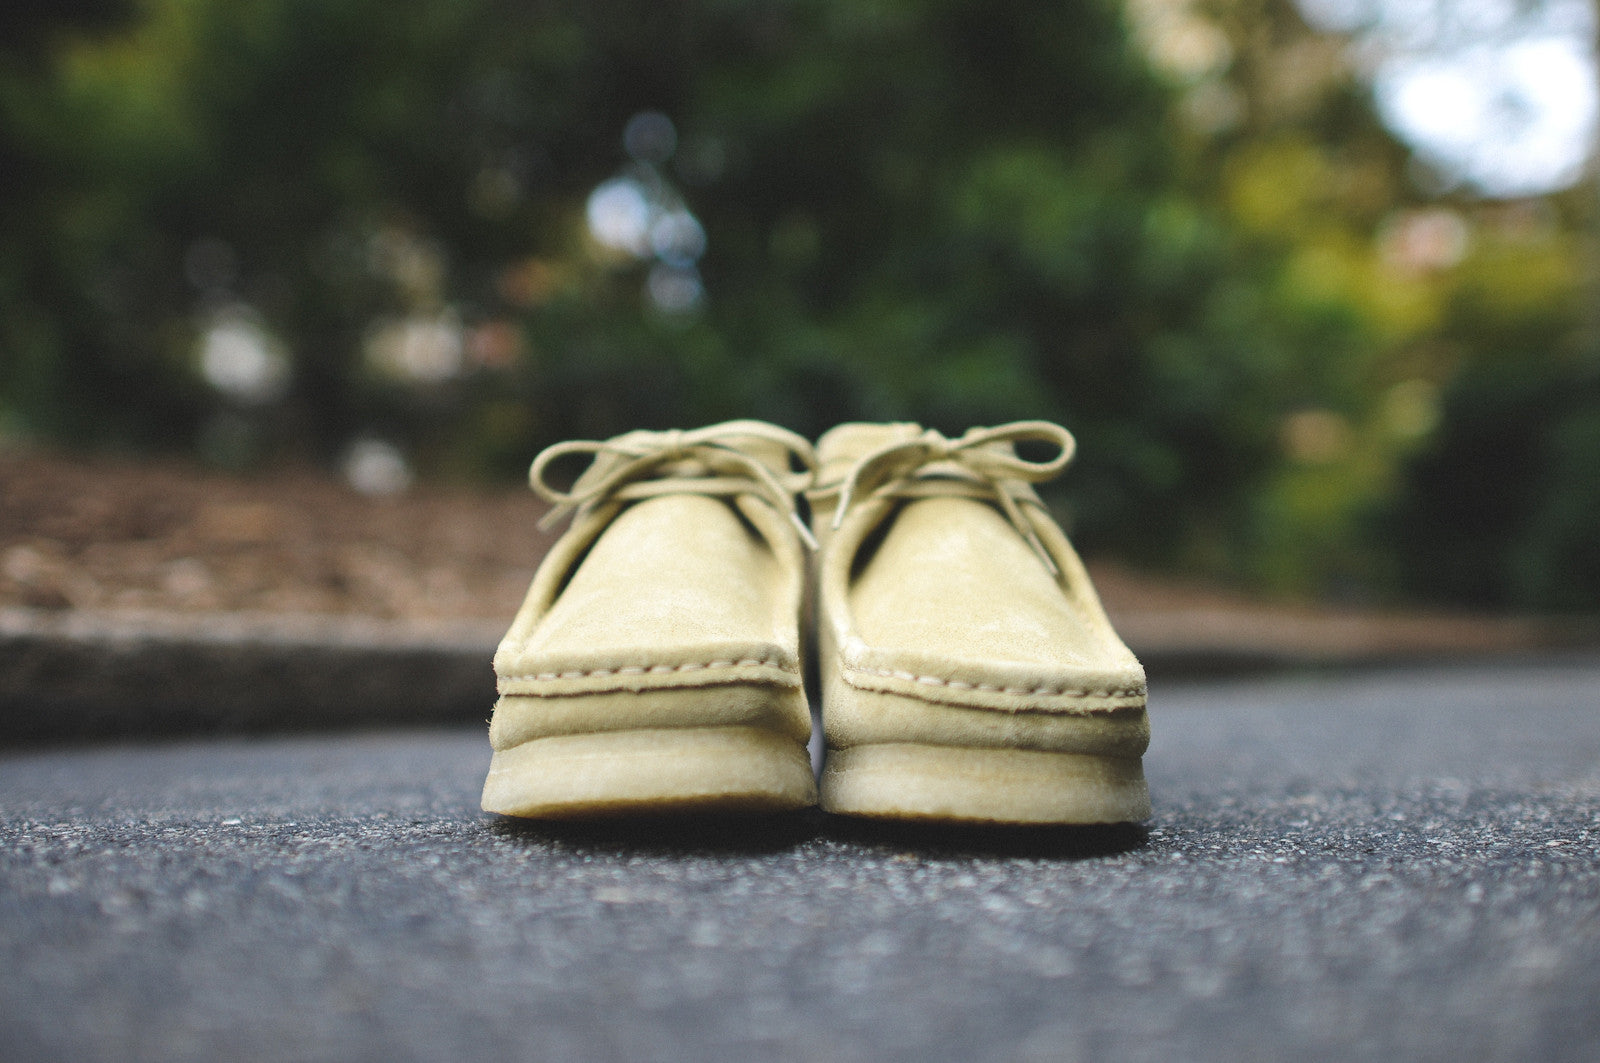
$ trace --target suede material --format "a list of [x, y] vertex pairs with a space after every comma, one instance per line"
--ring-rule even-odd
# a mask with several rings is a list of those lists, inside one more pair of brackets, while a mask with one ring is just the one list
[[[490, 728], [495, 750], [558, 735], [650, 728], [751, 725], [805, 741], [811, 724], [803, 693], [800, 621], [805, 579], [805, 556], [793, 524], [753, 488], [702, 494], [687, 480], [684, 492], [610, 499], [579, 516], [548, 554], [494, 660], [501, 699]], [[788, 476], [787, 456], [781, 449], [754, 439], [740, 449]], [[675, 489], [671, 471], [644, 484], [652, 492]], [[735, 470], [712, 469], [725, 480]]]
[[[628, 505], [606, 507], [574, 527], [546, 560], [495, 659], [500, 693], [545, 696], [754, 682], [799, 688], [802, 679], [798, 625], [804, 563], [792, 529], [762, 501], [741, 495], [731, 500], [694, 495], [663, 495]], [[758, 529], [776, 538], [777, 548]]]
[[1147, 748], [1151, 734], [1144, 706], [1134, 706], [1090, 714], [1018, 713], [863, 689], [848, 683], [837, 669], [823, 679], [824, 730], [830, 749], [877, 743], [915, 743], [924, 745], [1026, 750], [1137, 759]]
[[804, 693], [799, 687], [770, 684], [729, 683], [725, 685], [666, 688], [642, 693], [628, 690], [593, 693], [582, 696], [502, 696], [496, 704], [490, 728], [491, 747], [500, 751], [531, 740], [563, 735], [648, 729], [655, 730], [694, 727], [751, 727], [771, 731], [803, 744], [810, 736], [810, 717]]
[[1054, 576], [995, 505], [974, 497], [856, 498], [837, 530], [831, 528], [834, 499], [829, 492], [861, 455], [887, 443], [913, 438], [922, 430], [916, 425], [845, 425], [827, 434], [818, 446], [824, 476], [814, 506], [819, 536], [824, 538], [816, 600], [826, 733], [831, 747], [890, 740], [1138, 757], [1148, 743], [1144, 671], [1113, 631], [1071, 546], [1032, 492], [1014, 485], [1021, 509], [1058, 570]]
[[[723, 499], [694, 495], [672, 495], [643, 500], [619, 514], [528, 637], [527, 650], [560, 658], [599, 652], [609, 653], [634, 647], [642, 634], [650, 644], [717, 645], [748, 643], [753, 634], [766, 641], [782, 639], [772, 589], [781, 578], [777, 559], [755, 531], [744, 526]], [[745, 577], [735, 583], [725, 579], [731, 571]]]

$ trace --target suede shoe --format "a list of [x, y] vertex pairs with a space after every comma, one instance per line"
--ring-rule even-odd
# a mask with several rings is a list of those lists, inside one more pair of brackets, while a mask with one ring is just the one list
[[[1013, 824], [1082, 824], [1139, 821], [1151, 813], [1141, 758], [1149, 741], [1144, 670], [1111, 628], [1078, 557], [1029, 484], [1056, 476], [1070, 459], [1075, 442], [1066, 430], [1045, 421], [972, 430], [955, 441], [913, 424], [846, 424], [831, 431], [817, 444], [822, 470], [812, 493], [813, 526], [822, 542], [815, 594], [826, 757], [820, 786], [823, 809], [852, 816]], [[1046, 441], [1058, 448], [1054, 459], [1038, 463], [1017, 457], [1013, 442]]]
[[[816, 459], [806, 440], [768, 423], [737, 421], [688, 432], [633, 432], [605, 442], [567, 442], [542, 452], [529, 473], [534, 488], [555, 505], [548, 521], [573, 513], [572, 525], [551, 548], [494, 660], [499, 696], [489, 730], [493, 755], [482, 795], [486, 811], [539, 818], [693, 810], [777, 811], [815, 804], [815, 785], [806, 745], [812, 727], [802, 682], [804, 649], [800, 635], [809, 533], [795, 513], [796, 493], [811, 483]], [[568, 493], [551, 488], [546, 478], [552, 462], [573, 455], [593, 460]]]

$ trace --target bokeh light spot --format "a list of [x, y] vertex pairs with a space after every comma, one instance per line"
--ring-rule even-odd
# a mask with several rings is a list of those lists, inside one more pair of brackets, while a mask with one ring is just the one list
[[234, 400], [251, 405], [261, 405], [280, 400], [289, 388], [290, 364], [282, 345], [259, 325], [247, 309], [232, 308], [217, 315], [203, 331], [199, 339], [197, 359], [201, 375], [213, 388]]
[[365, 353], [370, 364], [388, 375], [424, 384], [437, 384], [458, 375], [463, 367], [465, 344], [464, 330], [455, 313], [448, 312], [438, 315], [413, 315], [403, 319], [379, 323], [368, 331], [365, 344]]
[[695, 310], [704, 299], [703, 284], [697, 270], [692, 267], [681, 267], [660, 263], [652, 268], [647, 278], [646, 289], [653, 304], [665, 314], [683, 314]]
[[342, 464], [347, 481], [359, 492], [373, 496], [385, 496], [398, 494], [406, 490], [412, 482], [413, 474], [401, 451], [393, 445], [383, 440], [368, 437], [355, 440], [348, 449]]
[[647, 256], [652, 210], [644, 189], [631, 177], [618, 177], [607, 181], [596, 187], [588, 199], [586, 215], [589, 229], [596, 240], [604, 246], [640, 257]]
[[664, 212], [653, 221], [650, 228], [650, 245], [656, 256], [669, 265], [678, 266], [692, 265], [702, 256], [706, 248], [706, 234], [699, 221], [685, 209]]
[[1342, 458], [1349, 450], [1353, 441], [1353, 432], [1347, 419], [1334, 411], [1323, 409], [1304, 409], [1291, 414], [1283, 420], [1282, 438], [1285, 449], [1291, 459], [1304, 464], [1327, 464]]
[[624, 127], [623, 140], [625, 149], [631, 157], [642, 163], [659, 165], [671, 157], [677, 147], [677, 133], [674, 125], [669, 117], [658, 111], [643, 111], [632, 116]]

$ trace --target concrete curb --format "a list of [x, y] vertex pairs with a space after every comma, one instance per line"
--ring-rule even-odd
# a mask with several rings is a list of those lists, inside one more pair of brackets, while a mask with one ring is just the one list
[[1543, 617], [1485, 616], [1428, 612], [1391, 612], [1350, 609], [1313, 609], [1264, 605], [1237, 605], [1224, 608], [1184, 607], [1134, 611], [1111, 609], [1114, 627], [1156, 677], [1277, 670], [1395, 666], [1419, 663], [1511, 658], [1571, 651], [1600, 650], [1600, 629], [1593, 620]]
[[199, 733], [283, 731], [337, 727], [406, 725], [487, 720], [495, 697], [491, 659], [502, 625], [392, 622], [335, 616], [248, 614], [189, 615], [140, 612], [90, 613], [0, 608], [0, 743]]
[[[251, 613], [185, 614], [145, 611], [62, 611], [0, 606], [0, 745], [187, 734], [256, 733], [487, 721], [495, 696], [491, 659], [505, 625], [486, 621], [402, 622], [343, 616]], [[1430, 661], [1505, 658], [1598, 646], [1593, 631], [1533, 620], [1395, 619], [1381, 625], [1356, 615], [1219, 614], [1202, 610], [1118, 615], [1116, 624], [1156, 682], [1190, 676], [1292, 669], [1370, 667]]]

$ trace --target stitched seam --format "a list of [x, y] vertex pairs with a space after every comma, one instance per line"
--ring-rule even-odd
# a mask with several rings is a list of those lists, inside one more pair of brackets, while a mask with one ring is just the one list
[[858, 673], [957, 690], [1022, 695], [1078, 698], [1101, 697], [1128, 697], [1140, 695], [1144, 692], [1138, 688], [1061, 688], [1041, 687], [1031, 688], [981, 683], [976, 684], [898, 670], [865, 668], [852, 668]]
[[661, 675], [711, 669], [764, 666], [781, 668], [781, 663], [766, 659], [746, 658], [738, 660], [716, 660], [708, 662], [650, 666], [636, 665], [607, 668], [501, 676], [501, 680], [534, 681], [577, 680], [618, 676]]

